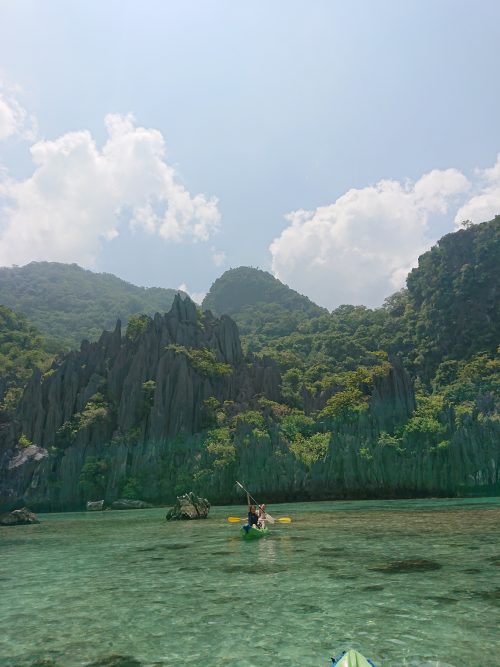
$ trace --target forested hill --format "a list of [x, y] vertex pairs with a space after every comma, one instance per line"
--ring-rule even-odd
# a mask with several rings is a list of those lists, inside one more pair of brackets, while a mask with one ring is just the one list
[[500, 343], [500, 215], [492, 221], [476, 225], [470, 225], [454, 233], [444, 236], [431, 250], [420, 257], [418, 268], [412, 270], [407, 279], [408, 293], [395, 309], [404, 305], [404, 318], [406, 333], [406, 345], [411, 347], [406, 353], [413, 363], [415, 373], [428, 381], [434, 376], [440, 364], [448, 360], [467, 359], [479, 352], [495, 353]]
[[76, 265], [48, 262], [34, 262], [22, 267], [0, 268], [0, 303], [27, 317], [31, 323], [55, 342], [56, 346], [68, 349], [79, 347], [82, 339], [96, 340], [104, 329], [113, 329], [118, 318], [124, 323], [133, 315], [168, 311], [178, 290], [158, 288], [144, 288], [133, 285], [111, 274], [90, 272]]
[[224, 314], [230, 315], [236, 322], [243, 339], [251, 335], [263, 341], [279, 336], [287, 335], [296, 329], [299, 323], [310, 318], [326, 314], [327, 310], [315, 304], [308, 298], [291, 289], [267, 272], [250, 267], [240, 267], [227, 271], [213, 283], [202, 304], [202, 310], [210, 310], [217, 316]]

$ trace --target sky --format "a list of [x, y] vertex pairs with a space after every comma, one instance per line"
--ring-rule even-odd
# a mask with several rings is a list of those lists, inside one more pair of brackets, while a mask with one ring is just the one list
[[500, 213], [500, 86], [498, 50], [500, 31], [500, 3], [495, 0], [314, 0], [256, 0], [249, 2], [230, 0], [0, 0], [0, 266], [23, 265], [31, 261], [73, 262], [99, 272], [109, 272], [137, 285], [182, 288], [199, 301], [222, 272], [241, 265], [262, 268], [329, 310], [345, 302], [376, 307], [404, 285], [407, 273], [442, 235], [457, 230], [465, 219], [479, 224]]

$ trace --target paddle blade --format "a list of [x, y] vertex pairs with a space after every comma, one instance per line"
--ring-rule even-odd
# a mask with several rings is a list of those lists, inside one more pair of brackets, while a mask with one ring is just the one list
[[237, 517], [227, 517], [227, 521], [231, 523], [236, 523], [241, 521], [244, 520]]
[[292, 521], [293, 520], [289, 517], [282, 517], [277, 519], [277, 521], [281, 523], [291, 523]]

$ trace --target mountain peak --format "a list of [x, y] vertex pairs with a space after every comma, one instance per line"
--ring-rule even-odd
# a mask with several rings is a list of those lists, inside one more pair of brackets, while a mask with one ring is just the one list
[[299, 311], [310, 316], [320, 315], [328, 312], [315, 304], [307, 297], [300, 294], [283, 283], [267, 271], [247, 266], [241, 266], [227, 271], [214, 282], [204, 300], [202, 306], [204, 310], [210, 310], [217, 315], [227, 314], [232, 316], [236, 315], [247, 307], [266, 304], [278, 306], [287, 310]]

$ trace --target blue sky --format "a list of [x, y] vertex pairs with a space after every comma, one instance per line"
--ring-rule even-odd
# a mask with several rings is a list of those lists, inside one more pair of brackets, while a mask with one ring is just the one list
[[345, 302], [376, 305], [401, 285], [420, 253], [466, 218], [478, 223], [500, 212], [500, 79], [497, 74], [500, 3], [438, 0], [326, 2], [145, 1], [1, 0], [0, 15], [0, 265], [40, 260], [74, 261], [97, 271], [108, 271], [137, 284], [176, 287], [184, 285], [198, 298], [225, 269], [245, 264], [270, 270], [286, 283], [329, 308]]

